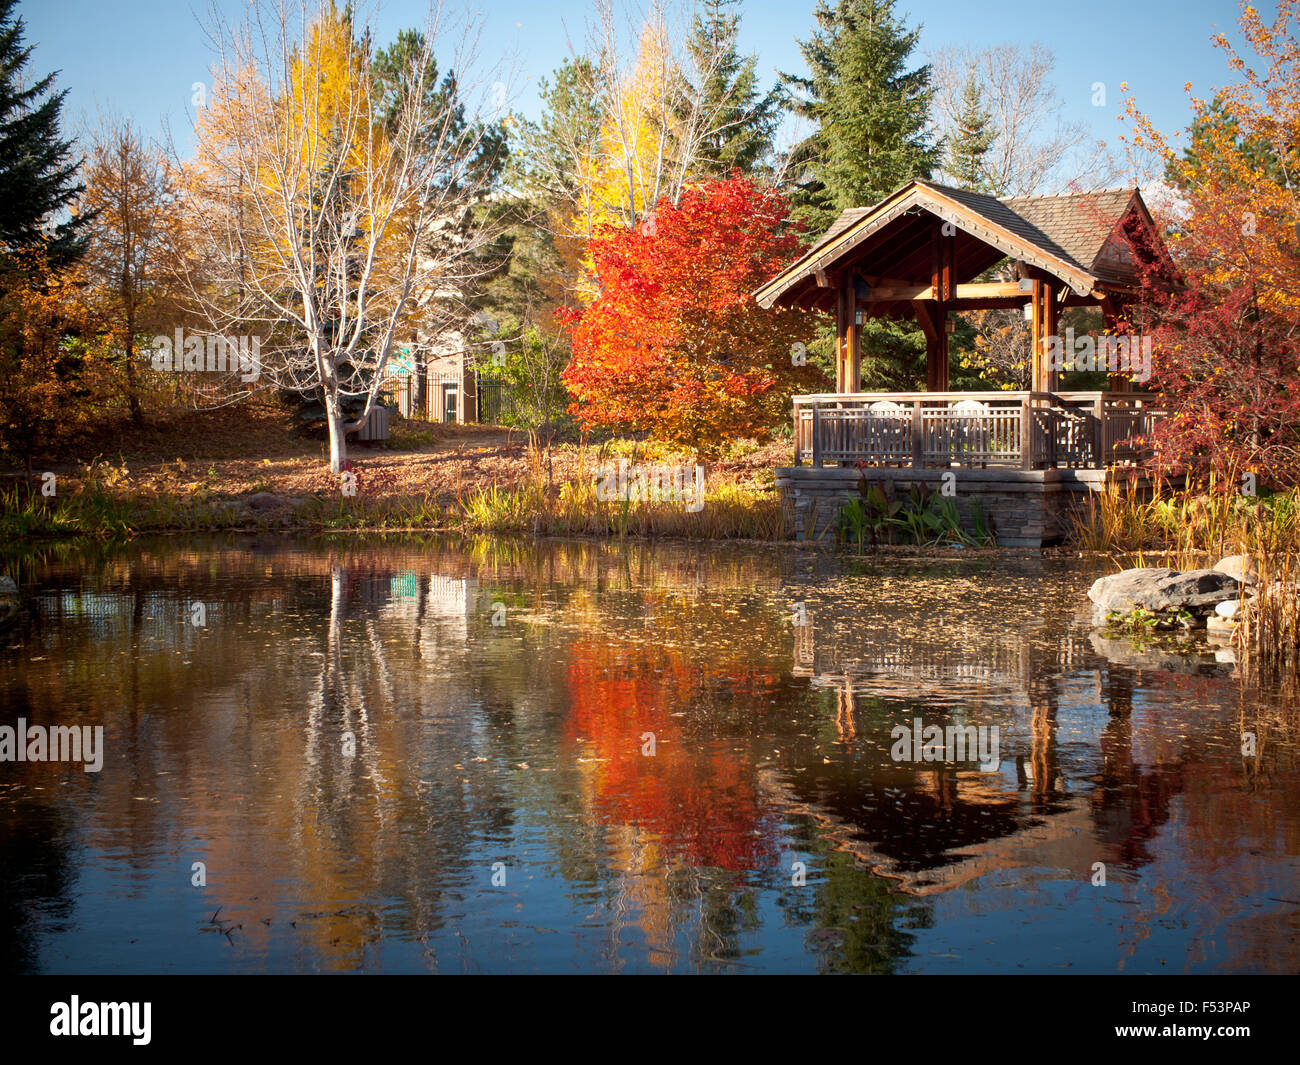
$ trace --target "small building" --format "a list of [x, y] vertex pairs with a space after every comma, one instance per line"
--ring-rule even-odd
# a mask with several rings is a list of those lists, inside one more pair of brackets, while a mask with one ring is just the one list
[[[1065, 307], [1096, 306], [1110, 335], [1141, 295], [1141, 256], [1150, 256], [1161, 277], [1176, 285], [1178, 276], [1138, 189], [1004, 199], [914, 179], [874, 206], [845, 210], [813, 247], [754, 294], [761, 306], [814, 309], [835, 313], [837, 328], [836, 392], [794, 398], [795, 465], [777, 470], [777, 486], [794, 508], [799, 537], [821, 539], [834, 529], [841, 502], [858, 494], [863, 481], [891, 481], [900, 488], [956, 482], [958, 510], [968, 519], [975, 499], [1005, 546], [1040, 546], [1064, 535], [1066, 514], [1083, 492], [1101, 489], [1117, 467], [1135, 465], [1141, 456], [1138, 442], [1164, 414], [1157, 398], [1134, 389], [1118, 343], [1108, 344], [1113, 372], [1105, 391], [1060, 391], [1058, 321]], [[1022, 307], [1031, 327], [1032, 385], [1025, 391], [949, 392], [949, 316], [956, 311]], [[915, 320], [927, 341], [927, 391], [912, 393], [861, 393], [860, 325], [872, 315]], [[976, 281], [1002, 263], [1009, 280]]]
[[387, 391], [403, 417], [443, 423], [463, 423], [481, 420], [479, 405], [478, 372], [464, 352], [432, 353], [423, 356], [405, 349], [398, 358], [394, 358], [390, 367], [391, 378]]

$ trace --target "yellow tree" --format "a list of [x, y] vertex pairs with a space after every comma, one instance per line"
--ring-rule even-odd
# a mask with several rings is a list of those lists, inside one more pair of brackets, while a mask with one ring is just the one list
[[89, 217], [87, 251], [76, 267], [84, 294], [100, 323], [101, 339], [114, 364], [133, 422], [141, 425], [142, 413], [138, 342], [143, 329], [161, 329], [163, 319], [174, 312], [173, 262], [182, 243], [170, 171], [163, 154], [144, 140], [128, 121], [105, 123], [93, 134], [85, 167], [85, 189], [78, 210]]
[[1167, 176], [1184, 197], [1184, 224], [1170, 236], [1170, 246], [1176, 254], [1189, 248], [1198, 233], [1233, 234], [1232, 241], [1219, 241], [1210, 256], [1215, 264], [1207, 276], [1225, 284], [1248, 273], [1261, 278], [1260, 303], [1262, 310], [1295, 311], [1300, 305], [1300, 257], [1295, 254], [1300, 213], [1295, 182], [1300, 178], [1300, 50], [1294, 32], [1299, 6], [1298, 0], [1279, 0], [1275, 20], [1265, 24], [1256, 8], [1243, 3], [1239, 25], [1254, 57], [1242, 56], [1221, 33], [1212, 40], [1227, 55], [1231, 69], [1242, 76], [1238, 82], [1218, 89], [1210, 99], [1194, 95], [1190, 81], [1186, 86], [1192, 111], [1191, 142], [1180, 154], [1179, 145], [1161, 133], [1128, 95], [1125, 109], [1134, 126], [1133, 148], [1154, 154], [1166, 168]]
[[[663, 200], [677, 206], [685, 189], [698, 178], [695, 165], [706, 143], [735, 120], [730, 117], [731, 95], [710, 94], [709, 84], [729, 60], [730, 38], [723, 36], [686, 55], [679, 54], [686, 35], [682, 27], [670, 24], [659, 4], [653, 4], [639, 35], [635, 57], [629, 63], [621, 50], [619, 25], [610, 0], [598, 0], [587, 54], [557, 73], [570, 102], [575, 92], [584, 92], [599, 108], [599, 125], [593, 137], [584, 122], [551, 124], [547, 131], [562, 133], [558, 146], [552, 138], [537, 154], [545, 157], [549, 180], [546, 218], [564, 268], [570, 271], [582, 299], [594, 297], [593, 264], [587, 247], [602, 224], [627, 229], [643, 225], [653, 232], [655, 207]], [[571, 128], [580, 134], [567, 140], [562, 134]]]

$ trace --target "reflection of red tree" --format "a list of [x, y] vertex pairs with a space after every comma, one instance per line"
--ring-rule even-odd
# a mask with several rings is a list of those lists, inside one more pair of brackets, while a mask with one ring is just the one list
[[[634, 825], [659, 835], [666, 851], [692, 864], [740, 870], [771, 864], [777, 852], [774, 818], [760, 811], [755, 788], [752, 755], [731, 749], [735, 741], [701, 738], [692, 734], [690, 713], [702, 679], [698, 663], [685, 661], [681, 653], [670, 649], [652, 649], [630, 642], [613, 644], [575, 643], [566, 673], [571, 705], [566, 734], [592, 744], [591, 754], [601, 759], [594, 773], [596, 810], [606, 822]], [[762, 678], [740, 671], [725, 673], [726, 687], [736, 695], [762, 686]], [[656, 755], [642, 755], [643, 733], [654, 732]]]

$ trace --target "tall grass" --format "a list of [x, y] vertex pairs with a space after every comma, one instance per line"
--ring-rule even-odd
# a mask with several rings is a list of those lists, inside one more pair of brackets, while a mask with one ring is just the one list
[[1206, 491], [1178, 490], [1157, 479], [1146, 486], [1134, 480], [1108, 482], [1103, 491], [1089, 493], [1071, 516], [1070, 543], [1083, 550], [1160, 556], [1175, 568], [1191, 568], [1212, 556], [1211, 563], [1228, 554], [1249, 553], [1250, 544], [1265, 544], [1271, 552], [1300, 550], [1300, 489], [1258, 498], [1227, 490], [1212, 479]]
[[789, 524], [775, 495], [726, 483], [705, 493], [704, 507], [691, 513], [679, 502], [656, 502], [632, 499], [598, 500], [594, 482], [573, 479], [548, 492], [545, 485], [530, 483], [515, 487], [493, 486], [473, 489], [460, 499], [461, 526], [474, 531], [528, 533], [539, 535], [582, 535], [730, 539], [780, 540], [789, 538]]

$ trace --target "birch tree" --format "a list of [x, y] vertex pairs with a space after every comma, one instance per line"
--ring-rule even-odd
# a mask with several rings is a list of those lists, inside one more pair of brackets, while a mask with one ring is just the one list
[[[485, 124], [467, 117], [458, 107], [430, 108], [438, 65], [456, 71], [460, 102], [475, 116], [487, 108], [487, 82], [466, 78], [477, 66], [477, 25], [472, 18], [453, 23], [436, 6], [397, 64], [386, 62], [380, 77], [370, 46], [371, 32], [350, 11], [305, 0], [253, 0], [242, 25], [216, 20], [210, 33], [217, 52], [212, 96], [197, 122], [199, 151], [188, 177], [188, 215], [202, 245], [194, 254], [203, 264], [189, 290], [209, 332], [219, 340], [254, 329], [261, 335], [260, 368], [263, 382], [303, 392], [322, 390], [328, 425], [331, 473], [339, 473], [346, 458], [346, 435], [364, 425], [385, 382], [390, 354], [413, 329], [417, 295], [442, 279], [452, 288], [487, 237], [471, 230], [455, 241], [431, 239], [439, 228], [457, 224], [483, 195], [491, 174], [480, 165]], [[358, 397], [366, 399], [359, 416], [348, 419], [343, 401]]]

